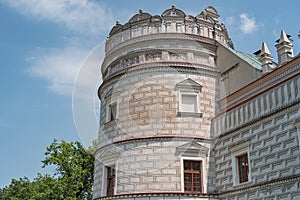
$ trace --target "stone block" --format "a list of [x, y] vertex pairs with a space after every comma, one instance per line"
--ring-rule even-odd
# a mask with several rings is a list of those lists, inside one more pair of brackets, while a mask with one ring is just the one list
[[298, 145], [296, 140], [294, 136], [293, 138], [287, 139], [289, 140], [284, 141], [284, 145], [285, 149], [288, 149]]
[[271, 171], [272, 169], [270, 164], [268, 165], [261, 166], [260, 170], [261, 174], [263, 174]]
[[278, 170], [283, 169], [286, 167], [285, 162], [284, 160], [280, 160], [278, 161], [277, 161], [273, 163], [272, 162], [272, 167], [274, 171]]
[[176, 184], [172, 182], [170, 182], [166, 184], [162, 184], [162, 188], [163, 190], [172, 191], [176, 190]]
[[268, 164], [272, 163], [277, 161], [277, 157], [276, 154], [269, 154], [271, 155], [267, 155], [265, 158], [265, 162]]
[[154, 182], [154, 177], [150, 176], [145, 176], [141, 177], [141, 179], [142, 181], [140, 182], [145, 183], [150, 182]]
[[269, 152], [269, 147], [267, 147], [269, 146], [265, 147], [259, 150], [259, 156], [262, 157], [268, 155], [269, 155], [270, 151]]
[[294, 173], [293, 172], [292, 168], [286, 168], [282, 170], [280, 170], [280, 177], [290, 176]]
[[269, 137], [269, 135], [267, 131], [263, 131], [263, 132], [257, 134], [258, 138], [259, 141], [263, 140]]
[[133, 191], [134, 189], [134, 185], [132, 184], [125, 184], [124, 186], [124, 190], [127, 191]]
[[283, 150], [279, 152], [278, 153], [278, 160], [284, 159], [290, 156], [290, 150], [288, 149], [284, 149], [286, 150]]
[[286, 158], [286, 163], [287, 167], [294, 166], [299, 166], [300, 162], [299, 161], [299, 156], [294, 156], [292, 157], [291, 157], [287, 159]]
[[162, 174], [169, 175], [175, 175], [177, 173], [176, 169], [172, 169], [168, 168], [170, 169], [162, 169]]
[[280, 176], [279, 177], [279, 172], [278, 171], [274, 171], [267, 174], [267, 180], [269, 181], [274, 179], [278, 179]]
[[264, 147], [263, 140], [259, 140], [261, 141], [254, 142], [252, 145], [252, 150], [255, 150], [260, 149]]
[[138, 191], [145, 191], [147, 187], [147, 184], [141, 183], [135, 185], [135, 189]]
[[283, 131], [289, 130], [293, 128], [294, 126], [293, 122], [291, 121], [288, 122], [284, 123], [283, 122], [282, 127]]
[[277, 143], [284, 141], [287, 139], [288, 139], [288, 132], [286, 131], [284, 132], [283, 132], [277, 135], [276, 137]]
[[255, 183], [259, 183], [264, 182], [267, 180], [266, 177], [266, 175], [259, 175], [255, 177], [252, 178], [255, 180]]
[[283, 148], [283, 143], [278, 143], [270, 146], [272, 147], [269, 149], [271, 149], [271, 153], [275, 153], [281, 151]]

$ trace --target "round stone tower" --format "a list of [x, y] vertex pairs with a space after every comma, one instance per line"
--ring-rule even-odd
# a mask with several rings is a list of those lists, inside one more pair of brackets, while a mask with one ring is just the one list
[[141, 10], [123, 25], [119, 22], [113, 27], [107, 39], [105, 49], [106, 56], [101, 67], [103, 82], [100, 87], [98, 93], [101, 103], [98, 149], [95, 154], [95, 174], [93, 192], [93, 199], [216, 199], [214, 195], [215, 189], [213, 179], [214, 175], [213, 168], [214, 162], [210, 157], [210, 149], [213, 142], [214, 134], [211, 130], [211, 120], [216, 116], [216, 99], [220, 97], [219, 84], [219, 70], [216, 66], [217, 45], [233, 46], [224, 25], [218, 23], [218, 12], [212, 7], [205, 8], [197, 17], [186, 15], [182, 10], [173, 7], [163, 12], [161, 16], [157, 15], [153, 16]]

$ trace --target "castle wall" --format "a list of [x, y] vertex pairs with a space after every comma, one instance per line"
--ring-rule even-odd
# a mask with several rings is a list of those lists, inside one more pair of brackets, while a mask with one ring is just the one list
[[[99, 141], [99, 148], [96, 154], [96, 159], [105, 164], [105, 157], [118, 157], [113, 161], [117, 168], [116, 189], [114, 194], [126, 194], [144, 192], [183, 192], [181, 177], [182, 171], [180, 164], [181, 155], [176, 151], [176, 147], [191, 142], [195, 140], [210, 149], [211, 138], [210, 125], [211, 120], [215, 115], [215, 103], [214, 99], [217, 94], [216, 86], [217, 82], [212, 72], [208, 73], [195, 69], [177, 71], [170, 68], [157, 68], [151, 69], [146, 69], [129, 73], [113, 81], [109, 82], [103, 86], [101, 106]], [[199, 83], [202, 87], [199, 97], [199, 109], [202, 114], [201, 117], [181, 117], [177, 115], [179, 103], [178, 92], [175, 85], [189, 78]], [[106, 122], [107, 116], [105, 109], [109, 101], [105, 101], [105, 97], [109, 92], [112, 96], [116, 96], [118, 101], [118, 119], [112, 122]], [[209, 170], [209, 154], [205, 157], [204, 170], [204, 174], [206, 181], [205, 186], [205, 191], [214, 191], [214, 186], [208, 178]], [[106, 196], [101, 190], [103, 183], [100, 179], [94, 184], [98, 186], [96, 196]], [[103, 165], [95, 165], [95, 176], [99, 177], [103, 176]], [[107, 149], [113, 149], [113, 153], [106, 154]]]
[[[299, 188], [299, 179], [300, 171], [299, 130], [296, 125], [297, 121], [299, 120], [300, 106], [299, 102], [300, 98], [300, 77], [296, 76], [258, 96], [217, 118], [214, 123], [217, 128], [214, 130], [222, 135], [217, 139], [214, 152], [216, 177], [215, 182], [217, 191], [221, 193], [220, 197], [224, 199], [265, 199], [266, 197], [272, 199], [291, 199], [300, 197]], [[233, 154], [231, 149], [248, 141], [248, 152], [250, 164], [250, 181], [242, 184], [234, 184], [234, 180], [233, 173], [239, 173], [233, 169]], [[294, 67], [295, 70], [299, 65]]]
[[[108, 91], [112, 90], [113, 96], [116, 92], [119, 104], [117, 121], [110, 123], [106, 123], [107, 114], [105, 111], [107, 104], [106, 100], [101, 101], [101, 108], [103, 109], [100, 116], [100, 133], [99, 135], [100, 147], [113, 142], [135, 138], [164, 135], [198, 137], [207, 139], [211, 138], [210, 131], [210, 119], [214, 117], [215, 113], [215, 105], [214, 98], [216, 94], [216, 77], [211, 77], [196, 70], [194, 74], [190, 71], [182, 72], [167, 68], [146, 69], [140, 72], [133, 72], [123, 76], [104, 89], [102, 94], [105, 95]], [[188, 77], [202, 85], [202, 90], [199, 94], [199, 109], [203, 117], [180, 117], [176, 115], [179, 108], [179, 101], [178, 92], [175, 88], [178, 83], [187, 79]], [[106, 135], [108, 140], [104, 140]]]

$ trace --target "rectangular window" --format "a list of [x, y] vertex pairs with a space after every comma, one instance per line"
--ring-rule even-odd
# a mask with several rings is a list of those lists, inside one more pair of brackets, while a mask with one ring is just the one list
[[251, 142], [247, 141], [233, 146], [228, 150], [232, 153], [231, 157], [232, 165], [233, 185], [235, 186], [239, 186], [240, 184], [244, 185], [252, 182], [251, 167], [250, 162], [249, 151], [249, 147], [250, 143]]
[[182, 100], [181, 98], [182, 102], [181, 101], [182, 110], [183, 112], [198, 113], [197, 102], [197, 95], [194, 95], [182, 94]]
[[114, 195], [115, 178], [115, 171], [114, 167], [107, 167], [107, 185], [106, 189], [107, 193], [107, 196], [111, 196]]
[[248, 181], [249, 168], [248, 165], [248, 157], [247, 153], [239, 156], [237, 156], [238, 167], [239, 179], [239, 183], [249, 182]]
[[189, 192], [202, 192], [202, 178], [201, 168], [202, 162], [200, 161], [196, 161], [184, 160], [184, 164], [183, 162], [184, 168], [184, 191]]
[[113, 103], [109, 105], [109, 121], [114, 121], [116, 119], [117, 111], [117, 103]]

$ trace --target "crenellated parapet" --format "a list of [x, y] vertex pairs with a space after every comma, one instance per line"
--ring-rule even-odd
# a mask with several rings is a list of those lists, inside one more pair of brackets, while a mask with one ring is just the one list
[[227, 30], [224, 23], [219, 24], [218, 19], [219, 16], [217, 12], [214, 8], [210, 6], [203, 10], [200, 14], [195, 17], [191, 15], [187, 15], [182, 11], [174, 6], [172, 8], [167, 10], [163, 12], [161, 16], [155, 15], [153, 16], [140, 10], [138, 14], [134, 15], [128, 22], [122, 25], [118, 20], [115, 25], [110, 32], [106, 42], [106, 46], [105, 50], [107, 54], [117, 45], [130, 39], [146, 35], [154, 34], [171, 33], [182, 33], [196, 35], [205, 37], [213, 39], [218, 41], [231, 47], [233, 47], [231, 40], [228, 35]]

